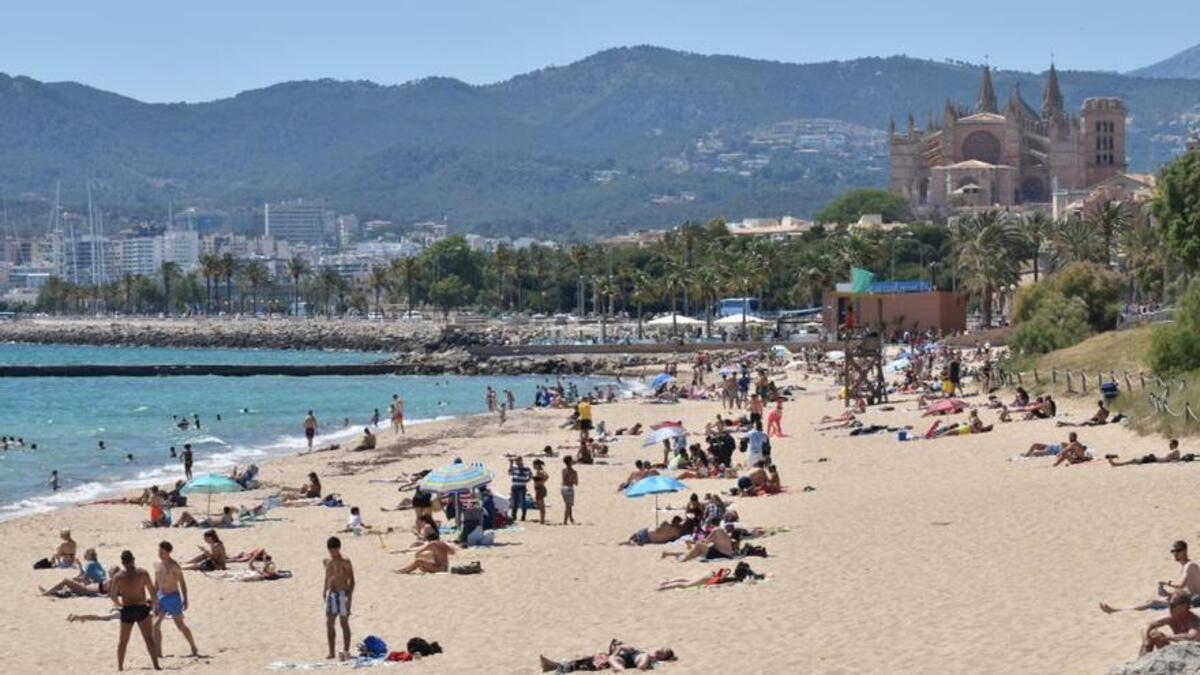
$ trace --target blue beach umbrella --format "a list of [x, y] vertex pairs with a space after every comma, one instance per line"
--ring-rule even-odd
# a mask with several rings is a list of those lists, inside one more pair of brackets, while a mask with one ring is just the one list
[[206, 515], [210, 512], [212, 493], [229, 493], [238, 492], [243, 489], [241, 485], [224, 475], [210, 473], [199, 476], [186, 483], [179, 491], [183, 494], [190, 494], [199, 493], [208, 495], [208, 503], [206, 507]]
[[625, 489], [626, 497], [635, 498], [650, 495], [655, 495], [655, 525], [657, 525], [658, 501], [658, 494], [672, 493], [687, 489], [684, 483], [670, 476], [654, 475], [640, 480]]
[[486, 485], [494, 479], [494, 475], [481, 463], [464, 463], [458, 462], [432, 471], [419, 481], [419, 487], [425, 491], [440, 494], [444, 494], [464, 492]]
[[661, 373], [655, 376], [651, 382], [651, 388], [656, 391], [660, 389], [667, 384], [675, 380], [673, 376], [667, 373]]

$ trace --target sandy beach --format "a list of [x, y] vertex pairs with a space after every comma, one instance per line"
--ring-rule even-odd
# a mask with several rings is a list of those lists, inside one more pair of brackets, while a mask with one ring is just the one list
[[[892, 433], [849, 438], [844, 430], [816, 433], [811, 422], [842, 410], [826, 384], [792, 375], [792, 383], [809, 388], [786, 407], [783, 428], [790, 436], [772, 442], [786, 494], [734, 500], [745, 525], [789, 528], [760, 542], [771, 556], [749, 562], [770, 577], [762, 583], [656, 593], [658, 581], [715, 570], [714, 563], [661, 561], [660, 547], [619, 546], [635, 529], [653, 524], [652, 499], [627, 499], [616, 490], [637, 459], [661, 458], [661, 451], [628, 437], [613, 445], [608, 465], [581, 466], [575, 526], [542, 526], [531, 520], [497, 535], [502, 547], [462, 550], [453, 562], [480, 561], [481, 576], [402, 576], [391, 573], [411, 558], [388, 552], [411, 544], [412, 512], [381, 513], [402, 497], [394, 484], [372, 482], [462, 459], [484, 461], [497, 472], [496, 490], [508, 493], [502, 455], [575, 440], [575, 433], [560, 427], [566, 410], [519, 410], [501, 428], [488, 416], [417, 425], [399, 439], [382, 429], [380, 450], [372, 453], [329, 452], [281, 460], [262, 467], [267, 486], [298, 485], [312, 469], [371, 525], [398, 529], [386, 537], [341, 535], [358, 577], [352, 620], [355, 641], [374, 633], [398, 650], [413, 635], [440, 642], [446, 653], [393, 668], [398, 671], [537, 673], [538, 655], [573, 658], [603, 650], [613, 637], [642, 647], [671, 646], [681, 660], [659, 667], [667, 673], [804, 672], [1098, 673], [1133, 657], [1148, 613], [1102, 614], [1097, 603], [1131, 604], [1153, 595], [1156, 581], [1178, 575], [1167, 548], [1175, 538], [1200, 543], [1184, 515], [1200, 501], [1195, 489], [1199, 466], [1187, 464], [1112, 469], [1100, 460], [1069, 468], [1051, 468], [1052, 459], [1008, 460], [1035, 441], [1060, 441], [1066, 434], [1050, 421], [999, 423], [994, 433], [901, 444]], [[322, 662], [325, 650], [321, 563], [326, 537], [345, 525], [348, 510], [312, 507], [274, 510], [266, 522], [221, 532], [229, 552], [265, 547], [294, 578], [266, 583], [233, 583], [188, 572], [192, 603], [187, 617], [205, 659], [184, 658], [186, 643], [169, 623], [164, 625], [166, 669], [194, 672], [261, 673], [275, 661]], [[116, 622], [67, 623], [68, 613], [106, 613], [108, 599], [44, 599], [35, 590], [63, 578], [60, 570], [31, 570], [30, 563], [54, 550], [59, 528], [70, 527], [81, 550], [94, 546], [107, 567], [128, 547], [147, 568], [161, 539], [173, 541], [179, 559], [193, 555], [201, 539], [198, 529], [141, 530], [145, 507], [88, 505], [1, 523], [4, 603], [0, 603], [0, 672], [80, 672], [115, 671]], [[662, 405], [628, 402], [595, 406], [595, 414], [609, 429], [678, 418], [696, 432], [721, 409], [718, 401]], [[1112, 425], [1079, 431], [1083, 442], [1098, 451], [1127, 457], [1165, 450], [1165, 441]], [[926, 428], [914, 401], [900, 398], [893, 412], [867, 411], [863, 422]], [[560, 522], [559, 459], [549, 461], [549, 522]], [[255, 503], [271, 489], [213, 498], [213, 506]], [[126, 668], [148, 670], [149, 658], [135, 633]], [[731, 488], [730, 480], [688, 481], [699, 494]], [[1090, 400], [1063, 404], [1079, 420]], [[661, 500], [682, 508], [687, 492]]]

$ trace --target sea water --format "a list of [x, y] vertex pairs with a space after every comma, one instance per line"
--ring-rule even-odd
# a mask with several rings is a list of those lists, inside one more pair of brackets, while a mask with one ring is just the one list
[[[170, 377], [0, 378], [0, 436], [23, 437], [26, 447], [0, 451], [0, 521], [155, 484], [169, 485], [183, 476], [181, 461], [170, 458], [169, 448], [191, 443], [195, 457], [194, 473], [219, 471], [304, 450], [303, 421], [310, 408], [320, 422], [316, 445], [355, 443], [378, 408], [384, 440], [390, 435], [387, 407], [394, 393], [404, 398], [406, 424], [486, 411], [486, 386], [492, 386], [503, 402], [503, 389], [513, 390], [518, 408], [531, 405], [536, 387], [554, 380], [539, 376], [383, 376], [253, 377], [184, 376]], [[381, 359], [382, 354], [345, 352], [147, 348], [0, 344], [0, 364], [295, 364], [299, 365], [365, 363]], [[176, 418], [200, 417], [201, 428], [179, 429]], [[51, 470], [59, 470], [60, 490], [53, 493], [48, 484]], [[587, 391], [600, 380], [575, 379], [580, 391]]]

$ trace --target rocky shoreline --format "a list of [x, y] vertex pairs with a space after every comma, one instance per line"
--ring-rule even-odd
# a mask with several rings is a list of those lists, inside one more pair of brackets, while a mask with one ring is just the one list
[[378, 352], [393, 355], [380, 361], [393, 366], [395, 374], [430, 375], [618, 374], [631, 372], [666, 361], [689, 357], [662, 353], [638, 354], [577, 354], [482, 356], [467, 351], [472, 347], [521, 343], [525, 337], [521, 328], [490, 326], [464, 328], [426, 323], [380, 323], [363, 321], [289, 320], [138, 319], [124, 320], [98, 319], [26, 319], [0, 323], [0, 342], [112, 346], [305, 350], [312, 349]]

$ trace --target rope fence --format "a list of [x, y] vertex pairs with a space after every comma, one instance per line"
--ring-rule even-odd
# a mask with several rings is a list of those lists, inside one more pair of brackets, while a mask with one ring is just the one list
[[1143, 372], [1131, 373], [1123, 370], [1120, 374], [1110, 369], [1106, 374], [1098, 372], [1090, 374], [1085, 370], [1076, 370], [1052, 368], [1048, 374], [1035, 368], [1030, 372], [1013, 372], [998, 368], [988, 383], [989, 388], [997, 384], [1010, 387], [1023, 386], [1028, 378], [1038, 386], [1061, 387], [1065, 394], [1087, 394], [1091, 391], [1102, 391], [1105, 384], [1124, 384], [1124, 391], [1132, 395], [1138, 389], [1145, 394], [1150, 405], [1151, 416], [1164, 416], [1183, 419], [1185, 423], [1200, 423], [1200, 417], [1188, 401], [1184, 400], [1180, 409], [1172, 408], [1170, 396], [1185, 392], [1188, 387], [1187, 381], [1179, 378], [1164, 379], [1157, 375], [1149, 377]]

